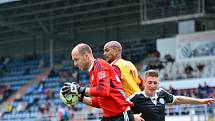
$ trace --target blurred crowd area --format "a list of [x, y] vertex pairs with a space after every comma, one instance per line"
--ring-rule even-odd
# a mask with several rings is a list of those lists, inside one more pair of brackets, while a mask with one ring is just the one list
[[[50, 63], [47, 55], [40, 56], [36, 55], [28, 55], [23, 58], [3, 57], [0, 58], [0, 108], [0, 120], [10, 120], [17, 121], [21, 119], [28, 121], [32, 120], [45, 121], [52, 121], [85, 120], [98, 119], [101, 111], [95, 108], [89, 107], [80, 103], [72, 107], [68, 107], [62, 103], [59, 97], [59, 93], [60, 89], [65, 82], [76, 82], [83, 86], [89, 86], [89, 77], [88, 72], [84, 72], [72, 66], [72, 61], [61, 56], [55, 59], [53, 70], [49, 68]], [[214, 69], [215, 65], [215, 60], [194, 61], [184, 62], [176, 62], [174, 58], [167, 54], [164, 58], [160, 58], [160, 53], [151, 47], [147, 47], [152, 48], [149, 52], [146, 47], [149, 45], [140, 44], [143, 42], [138, 40], [138, 45], [134, 44], [131, 46], [130, 42], [122, 44], [127, 48], [123, 53], [124, 57], [125, 58], [135, 63], [139, 71], [139, 73], [142, 77], [145, 71], [149, 69], [156, 69], [160, 72], [162, 81], [167, 80], [176, 80], [194, 78], [202, 78], [215, 77], [215, 73]], [[199, 98], [207, 98], [215, 96], [215, 92], [214, 87], [210, 87], [206, 82], [204, 85], [200, 85], [196, 88], [178, 90], [171, 87], [167, 90], [174, 95], [181, 95]], [[186, 110], [180, 111], [180, 107], [169, 110], [169, 115], [176, 115], [180, 114], [185, 115], [189, 114], [190, 112]], [[209, 114], [214, 114], [214, 105], [208, 107]], [[99, 45], [94, 48], [94, 52], [101, 52], [102, 50]]]
[[144, 71], [150, 69], [155, 69], [159, 71], [161, 80], [165, 81], [166, 80], [176, 80], [185, 79], [200, 78], [204, 78], [215, 77], [215, 59], [204, 59], [197, 61], [199, 60], [180, 62], [175, 62], [175, 59], [170, 56], [171, 55], [166, 55], [165, 58], [162, 59], [158, 58], [151, 58], [147, 60], [140, 64], [136, 64], [139, 69], [140, 74], [143, 75]]

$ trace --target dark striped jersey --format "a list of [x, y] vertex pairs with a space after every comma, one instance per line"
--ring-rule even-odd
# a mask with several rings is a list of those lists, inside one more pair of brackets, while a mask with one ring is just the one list
[[141, 117], [146, 121], [165, 121], [165, 104], [169, 103], [173, 103], [174, 101], [174, 97], [173, 95], [168, 93], [168, 92], [161, 88], [159, 88], [156, 92], [155, 96], [153, 97], [149, 97], [145, 95], [144, 91], [140, 92], [141, 93], [136, 93], [131, 96], [130, 97], [130, 101], [134, 103], [134, 107], [132, 107], [134, 114], [137, 114], [142, 113], [142, 115]]

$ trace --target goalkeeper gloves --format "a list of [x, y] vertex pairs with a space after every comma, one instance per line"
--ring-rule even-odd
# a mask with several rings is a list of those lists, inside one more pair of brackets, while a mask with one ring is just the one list
[[75, 85], [76, 85], [78, 93], [84, 95], [85, 95], [85, 93], [86, 87], [81, 87], [78, 83], [74, 82], [71, 83]]
[[[83, 102], [83, 98], [84, 98], [86, 87], [80, 87], [80, 85], [78, 83], [74, 82], [70, 83], [64, 83], [64, 87], [62, 89], [62, 94], [65, 96], [71, 94], [69, 93], [76, 94], [78, 95], [79, 93], [79, 101], [82, 102]], [[74, 86], [71, 86], [72, 85]]]
[[[79, 101], [79, 96], [76, 88], [76, 91], [74, 90], [76, 85], [69, 83], [69, 87], [67, 84], [67, 86], [63, 86], [60, 91], [60, 98], [65, 104], [69, 106], [74, 105]], [[73, 91], [74, 92], [71, 91], [72, 89]]]

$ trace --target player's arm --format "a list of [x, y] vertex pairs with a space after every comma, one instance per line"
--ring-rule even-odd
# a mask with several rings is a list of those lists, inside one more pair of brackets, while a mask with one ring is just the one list
[[100, 77], [96, 77], [96, 80], [98, 85], [94, 87], [80, 87], [80, 85], [76, 83], [77, 86], [76, 87], [78, 91], [79, 94], [86, 96], [91, 96], [98, 97], [109, 96], [110, 90], [110, 74], [109, 72], [104, 70], [105, 71], [101, 71], [97, 73], [98, 75], [101, 74], [104, 76]]
[[112, 65], [114, 71], [119, 78], [121, 81], [122, 79], [122, 77], [120, 68], [116, 65]]
[[131, 68], [133, 72], [134, 74], [135, 72], [135, 76], [133, 77], [135, 80], [140, 89], [140, 90], [144, 90], [143, 81], [143, 80], [139, 75], [138, 71], [136, 67], [133, 63], [130, 64], [132, 64]]
[[215, 102], [215, 99], [211, 98], [207, 99], [197, 99], [189, 97], [183, 96], [174, 96], [175, 100], [174, 100], [173, 104], [211, 104]]
[[100, 106], [96, 97], [91, 97], [93, 98], [84, 96], [83, 99], [82, 101], [81, 99], [81, 102], [87, 105], [94, 107], [100, 108]]
[[[80, 87], [80, 85], [78, 83], [74, 82], [70, 83], [65, 83], [63, 88], [61, 89], [60, 94], [60, 95], [64, 95], [64, 97], [69, 96], [69, 98], [73, 98], [75, 94], [76, 96], [77, 94], [78, 98], [79, 102], [81, 102], [87, 105], [95, 107], [100, 108], [98, 101], [96, 97], [86, 97], [84, 93], [86, 89], [86, 87]], [[67, 103], [66, 101], [65, 103]]]
[[82, 101], [79, 101], [87, 105], [92, 106], [92, 101], [91, 97], [86, 97], [84, 96]]
[[139, 87], [141, 91], [144, 90], [144, 84], [143, 86], [144, 82], [144, 81], [139, 75], [138, 73], [138, 79], [140, 80]]
[[110, 92], [110, 74], [109, 70], [99, 70], [97, 74], [96, 72], [97, 76], [96, 74], [95, 79], [97, 81], [97, 85], [94, 87], [93, 87], [86, 89], [85, 93], [95, 97], [100, 97], [109, 96]]
[[95, 77], [95, 82], [96, 80], [98, 85], [94, 87], [80, 87], [78, 91], [79, 94], [90, 96], [98, 97], [109, 96], [110, 90], [110, 72], [107, 70], [101, 70], [103, 71], [98, 71], [97, 75]]
[[96, 85], [92, 87], [79, 87], [81, 86], [77, 84], [77, 89], [79, 94], [84, 95], [90, 96], [99, 97], [109, 96], [110, 90], [110, 81], [111, 69], [110, 71], [107, 67], [103, 66], [101, 67], [99, 64], [99, 68], [98, 70], [95, 66], [95, 69], [93, 73], [94, 80], [94, 82], [95, 80], [97, 85]]

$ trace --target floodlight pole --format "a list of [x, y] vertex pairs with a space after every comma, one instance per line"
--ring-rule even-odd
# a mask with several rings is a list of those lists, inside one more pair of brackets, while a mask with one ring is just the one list
[[143, 18], [143, 0], [140, 0], [140, 21], [142, 24]]
[[147, 0], [144, 0], [144, 20], [147, 20]]
[[53, 63], [54, 65], [53, 58], [53, 53], [54, 43], [54, 39], [52, 38], [48, 41], [50, 41], [50, 52], [49, 50], [50, 59], [49, 57], [50, 67], [48, 68], [53, 69]]
[[140, 20], [141, 24], [142, 22], [147, 20], [147, 0], [140, 0]]
[[202, 13], [205, 14], [205, 0], [202, 0]]

